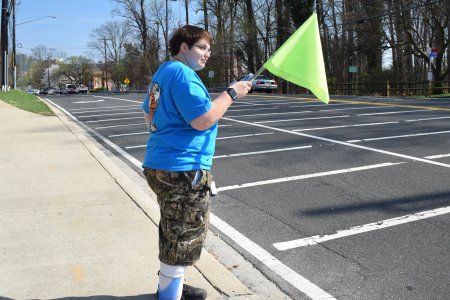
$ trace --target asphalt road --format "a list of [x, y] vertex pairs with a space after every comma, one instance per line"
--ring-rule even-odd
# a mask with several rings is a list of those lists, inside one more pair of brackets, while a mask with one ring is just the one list
[[[213, 201], [211, 224], [214, 230], [294, 299], [448, 299], [450, 292], [450, 99], [406, 99], [363, 97], [336, 97], [327, 106], [315, 100], [295, 96], [254, 94], [235, 102], [221, 121], [212, 171], [220, 191]], [[65, 109], [69, 114], [103, 137], [138, 169], [148, 136], [141, 111], [142, 94], [88, 95], [48, 95], [49, 100]]]

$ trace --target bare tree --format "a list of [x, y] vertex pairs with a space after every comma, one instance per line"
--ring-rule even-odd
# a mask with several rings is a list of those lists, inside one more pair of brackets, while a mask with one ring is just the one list
[[[427, 71], [431, 67], [434, 79], [437, 83], [436, 93], [440, 92], [441, 81], [448, 77], [449, 73], [448, 55], [449, 49], [449, 33], [448, 29], [450, 20], [448, 1], [426, 1], [416, 0], [412, 1], [398, 0], [400, 1], [385, 0], [387, 8], [393, 9], [394, 13], [388, 19], [388, 35], [391, 48], [392, 46], [393, 67], [398, 80], [420, 81], [426, 78]], [[432, 62], [427, 52], [430, 47], [438, 48], [437, 57]]]
[[130, 36], [131, 32], [126, 22], [122, 21], [110, 21], [93, 30], [90, 35], [90, 41], [88, 45], [92, 48], [96, 50], [102, 57], [106, 50], [106, 60], [114, 63], [118, 63], [124, 56], [125, 52], [124, 45], [130, 42]]
[[[261, 38], [263, 43], [263, 56], [262, 58], [264, 62], [269, 58], [270, 54], [274, 52], [275, 44], [276, 29], [276, 24], [275, 13], [273, 13], [275, 10], [275, 0], [263, 0], [259, 7], [260, 8], [255, 9], [255, 14], [257, 22], [257, 26], [256, 27]], [[263, 30], [258, 29], [263, 27]], [[258, 20], [260, 21], [258, 24]]]
[[119, 15], [123, 17], [128, 21], [128, 25], [136, 29], [139, 35], [140, 39], [140, 44], [142, 51], [142, 55], [143, 57], [141, 67], [142, 80], [141, 84], [145, 85], [148, 80], [145, 79], [149, 77], [149, 60], [150, 54], [148, 50], [149, 40], [149, 31], [147, 15], [146, 6], [147, 3], [146, 0], [111, 0], [119, 4], [122, 9], [117, 9], [116, 11]]
[[126, 72], [121, 65], [125, 55], [125, 45], [129, 43], [131, 30], [123, 20], [122, 22], [116, 21], [112, 21], [106, 23], [95, 29], [91, 32], [89, 46], [97, 51], [102, 56], [104, 56], [104, 72], [107, 72], [111, 74], [111, 78], [117, 88], [118, 88], [124, 79]]
[[248, 70], [253, 73], [257, 71], [261, 65], [261, 61], [260, 59], [257, 38], [257, 31], [255, 17], [252, 0], [245, 0], [246, 22], [245, 28], [247, 39], [245, 43], [245, 49], [247, 53], [248, 61]]

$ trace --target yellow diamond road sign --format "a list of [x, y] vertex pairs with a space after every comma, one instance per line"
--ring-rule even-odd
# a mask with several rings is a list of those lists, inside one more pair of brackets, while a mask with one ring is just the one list
[[127, 77], [125, 80], [124, 78], [124, 82], [127, 86], [130, 82], [130, 81]]

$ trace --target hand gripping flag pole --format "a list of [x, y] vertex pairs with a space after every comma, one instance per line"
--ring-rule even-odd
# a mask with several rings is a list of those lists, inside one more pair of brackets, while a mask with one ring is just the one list
[[273, 74], [288, 81], [308, 89], [321, 101], [325, 103], [329, 103], [329, 96], [323, 57], [317, 18], [317, 14], [313, 13], [289, 38], [268, 60], [253, 76], [251, 80], [254, 79], [266, 69]]

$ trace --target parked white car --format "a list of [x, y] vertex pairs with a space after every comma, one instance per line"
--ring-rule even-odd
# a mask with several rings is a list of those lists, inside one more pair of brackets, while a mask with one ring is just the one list
[[[277, 90], [277, 84], [275, 80], [271, 79], [264, 75], [259, 75], [253, 80], [251, 80], [252, 84], [252, 87], [250, 93], [254, 91], [259, 91], [263, 90], [267, 92], [268, 93], [272, 93], [272, 92]], [[238, 81], [246, 81], [250, 80], [253, 76], [253, 75], [254, 74], [250, 73], [240, 78]]]
[[75, 84], [65, 84], [63, 91], [64, 94], [74, 94], [78, 93], [78, 90]]

